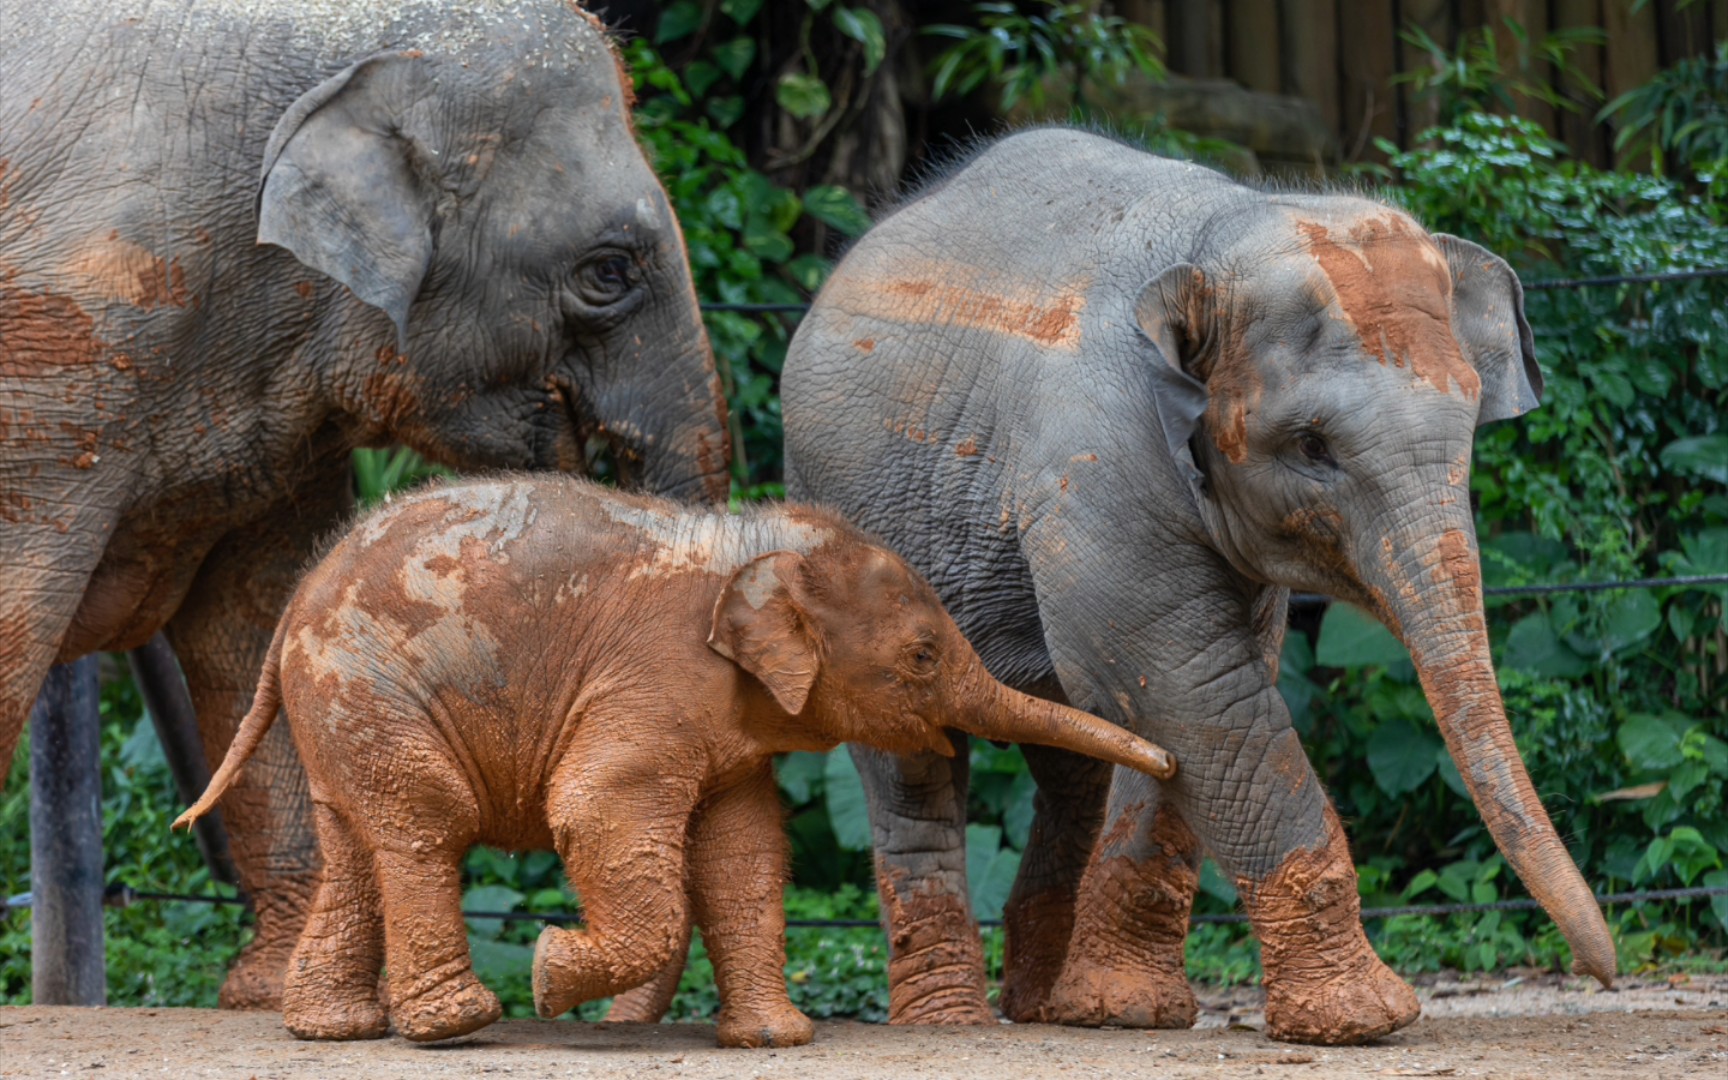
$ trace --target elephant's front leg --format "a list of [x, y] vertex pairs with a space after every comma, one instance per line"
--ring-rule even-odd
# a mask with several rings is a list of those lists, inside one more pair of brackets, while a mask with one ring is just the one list
[[[275, 626], [319, 538], [339, 522], [351, 504], [348, 464], [345, 455], [304, 486], [300, 500], [223, 539], [208, 555], [184, 601], [166, 629], [188, 684], [205, 750], [213, 769], [220, 763], [252, 699]], [[287, 724], [278, 722], [222, 801], [222, 811], [242, 889], [251, 897], [256, 914], [255, 934], [229, 974], [218, 997], [222, 1008], [280, 1008], [284, 974], [316, 891], [319, 860], [306, 777]]]
[[1063, 970], [1073, 936], [1076, 895], [1098, 834], [1110, 781], [1111, 767], [1094, 759], [1047, 747], [1027, 745], [1021, 747], [1037, 787], [1034, 822], [1011, 895], [1004, 909], [1005, 942], [1003, 983], [999, 1004], [1005, 1016], [1017, 1022], [1050, 1021], [1047, 1004], [1052, 987]]
[[850, 749], [864, 783], [872, 824], [878, 888], [889, 942], [889, 1021], [898, 1024], [987, 1024], [996, 1022], [985, 993], [982, 945], [969, 901], [965, 837], [968, 765], [966, 736], [955, 735], [956, 755], [950, 759], [933, 754], [899, 757], [854, 744]]
[[1142, 774], [1119, 772], [1111, 789], [1100, 840], [1094, 847], [1082, 881], [1066, 963], [1039, 1018], [1050, 1022], [1087, 1026], [1113, 1025], [1147, 1028], [1188, 1028], [1197, 1018], [1197, 1004], [1185, 975], [1184, 944], [1198, 878], [1199, 849], [1196, 838], [1173, 806], [1160, 798], [1158, 782]]
[[702, 809], [692, 836], [688, 873], [695, 918], [713, 963], [721, 1007], [718, 1024], [718, 1043], [730, 1047], [783, 1047], [807, 1044], [813, 1037], [813, 1023], [790, 1002], [785, 981], [785, 921], [783, 891], [787, 879], [788, 859], [780, 805], [771, 765], [765, 763], [755, 775], [709, 800]]
[[533, 996], [538, 1014], [545, 1019], [559, 1016], [582, 1002], [619, 994], [643, 984], [668, 966], [687, 937], [690, 914], [685, 881], [685, 846], [699, 794], [700, 766], [643, 752], [640, 730], [674, 730], [673, 724], [635, 724], [636, 732], [608, 732], [606, 723], [589, 717], [566, 753], [565, 763], [556, 770], [548, 790], [548, 818], [568, 879], [582, 902], [586, 927], [576, 931], [547, 926], [537, 940], [532, 967]]

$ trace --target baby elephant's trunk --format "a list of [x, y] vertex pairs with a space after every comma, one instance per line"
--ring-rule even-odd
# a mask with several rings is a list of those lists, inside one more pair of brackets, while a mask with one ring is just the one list
[[280, 679], [280, 660], [287, 619], [286, 613], [279, 623], [265, 659], [252, 706], [242, 721], [222, 763], [199, 800], [175, 820], [172, 829], [188, 828], [211, 810], [237, 777], [241, 769], [256, 750], [274, 722], [281, 706]]
[[1057, 747], [1137, 770], [1164, 781], [1174, 777], [1177, 765], [1167, 751], [1112, 723], [1085, 712], [1034, 697], [1003, 686], [985, 671], [981, 662], [975, 660], [959, 685], [958, 706], [951, 721], [959, 729], [992, 740]]

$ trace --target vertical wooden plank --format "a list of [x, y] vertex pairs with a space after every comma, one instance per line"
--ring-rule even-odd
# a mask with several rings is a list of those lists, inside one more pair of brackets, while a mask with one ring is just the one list
[[[1610, 100], [1648, 81], [1660, 68], [1654, 7], [1647, 4], [1640, 10], [1634, 11], [1634, 0], [1604, 0], [1604, 21], [1607, 37], [1604, 88]], [[1622, 164], [1626, 162], [1625, 155], [1616, 155]]]
[[[128, 662], [162, 748], [183, 805], [189, 806], [201, 796], [212, 777], [196, 722], [195, 711], [174, 652], [163, 634], [158, 633], [145, 645], [128, 652]], [[192, 828], [202, 857], [214, 880], [231, 885], [238, 885], [219, 808], [199, 819]]]
[[1270, 93], [1282, 93], [1280, 16], [1278, 0], [1227, 0], [1225, 29], [1227, 72], [1231, 78], [1252, 90]]
[[[1494, 33], [1503, 67], [1516, 70], [1520, 46], [1517, 38], [1507, 24], [1508, 19], [1517, 23], [1531, 42], [1539, 41], [1549, 31], [1546, 0], [1488, 0], [1486, 7], [1490, 29]], [[1517, 113], [1542, 125], [1547, 131], [1558, 136], [1560, 132], [1555, 109], [1540, 99], [1514, 94]], [[1545, 76], [1546, 68], [1540, 68], [1531, 75]]]
[[[1610, 163], [1610, 143], [1604, 127], [1595, 122], [1595, 115], [1604, 102], [1589, 99], [1567, 81], [1562, 81], [1560, 87], [1577, 105], [1577, 112], [1561, 112], [1559, 119], [1562, 138], [1578, 158], [1598, 167], [1607, 167]], [[1577, 28], [1600, 27], [1601, 0], [1553, 0], [1553, 19], [1556, 30]], [[1574, 50], [1572, 62], [1585, 78], [1600, 89], [1604, 76], [1604, 49], [1598, 45], [1586, 45]]]
[[1286, 17], [1283, 22], [1284, 56], [1290, 60], [1283, 73], [1283, 93], [1300, 96], [1318, 105], [1329, 127], [1336, 131], [1340, 129], [1340, 111], [1338, 90], [1338, 42], [1336, 34], [1338, 11], [1336, 0], [1286, 0], [1284, 6]]
[[1197, 79], [1215, 77], [1216, 73], [1211, 64], [1212, 42], [1212, 15], [1209, 0], [1170, 0], [1167, 6], [1169, 64], [1172, 72]]
[[[1406, 26], [1419, 28], [1447, 51], [1455, 49], [1456, 29], [1453, 24], [1453, 0], [1404, 0], [1401, 6]], [[1436, 125], [1439, 120], [1439, 102], [1433, 97], [1420, 97], [1406, 90], [1409, 99], [1408, 112], [1411, 131], [1416, 133]], [[1406, 43], [1400, 38], [1400, 71], [1409, 71], [1431, 63], [1429, 53], [1415, 46]]]
[[1397, 141], [1399, 134], [1397, 108], [1390, 79], [1394, 73], [1397, 41], [1394, 19], [1394, 0], [1363, 0], [1347, 5], [1349, 10], [1339, 20], [1340, 69], [1343, 81], [1341, 124], [1344, 160], [1384, 161], [1384, 156], [1372, 144], [1373, 137]]
[[35, 1004], [98, 1006], [106, 1004], [103, 910], [104, 887], [99, 754], [100, 723], [96, 655], [51, 669], [32, 712], [30, 722], [30, 817], [32, 893], [32, 993]]

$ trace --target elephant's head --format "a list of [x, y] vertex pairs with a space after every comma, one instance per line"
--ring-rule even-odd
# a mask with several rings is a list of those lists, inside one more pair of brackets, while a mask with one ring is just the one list
[[465, 41], [456, 33], [445, 50], [400, 49], [367, 56], [303, 94], [281, 117], [268, 143], [259, 198], [259, 241], [285, 247], [303, 263], [344, 284], [365, 306], [349, 302], [338, 316], [336, 368], [320, 374], [320, 390], [368, 441], [401, 441], [440, 461], [466, 467], [584, 468], [591, 440], [609, 442], [622, 477], [667, 494], [724, 500], [728, 485], [729, 446], [722, 397], [676, 217], [633, 135], [629, 79], [601, 30], [581, 14], [553, 5]]
[[1514, 743], [1490, 658], [1468, 481], [1474, 431], [1482, 423], [1518, 415], [1537, 405], [1542, 385], [1518, 280], [1504, 261], [1470, 242], [1424, 231], [1403, 213], [1362, 199], [1277, 197], [1261, 213], [1219, 224], [1212, 251], [1154, 277], [1137, 300], [1136, 319], [1151, 345], [1158, 407], [1171, 452], [1188, 475], [1210, 540], [1241, 573], [1263, 582], [1345, 598], [1374, 612], [1408, 646], [1450, 752], [1503, 854], [1568, 937], [1581, 970], [1609, 983], [1615, 970], [1615, 950], [1596, 904], [1539, 802]]
[[813, 748], [854, 741], [896, 753], [955, 753], [944, 728], [952, 727], [990, 739], [1061, 747], [1168, 779], [1177, 768], [1167, 752], [1100, 718], [1011, 690], [992, 678], [926, 582], [895, 555], [871, 545], [835, 543], [805, 555], [783, 550], [759, 557], [735, 572], [716, 602], [709, 645], [759, 682], [786, 718], [776, 749]]

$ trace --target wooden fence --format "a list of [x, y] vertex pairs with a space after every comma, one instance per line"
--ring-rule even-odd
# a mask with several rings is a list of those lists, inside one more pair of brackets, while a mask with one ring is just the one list
[[[1434, 117], [1434, 105], [1391, 79], [1428, 61], [1425, 52], [1401, 39], [1400, 30], [1415, 26], [1451, 50], [1465, 33], [1493, 26], [1506, 57], [1514, 41], [1503, 20], [1514, 19], [1534, 41], [1564, 28], [1598, 27], [1607, 33], [1603, 45], [1580, 47], [1573, 62], [1611, 100], [1676, 61], [1710, 52], [1717, 40], [1728, 39], [1728, 0], [1415, 0], [1120, 0], [1113, 6], [1123, 16], [1152, 27], [1166, 43], [1172, 73], [1200, 79], [1228, 78], [1256, 91], [1302, 97], [1316, 104], [1336, 136], [1345, 160], [1375, 159], [1374, 138], [1384, 138], [1404, 148]], [[1518, 111], [1542, 123], [1583, 159], [1602, 166], [1611, 163], [1611, 133], [1593, 122], [1601, 102], [1581, 101], [1576, 113], [1526, 99]]]

